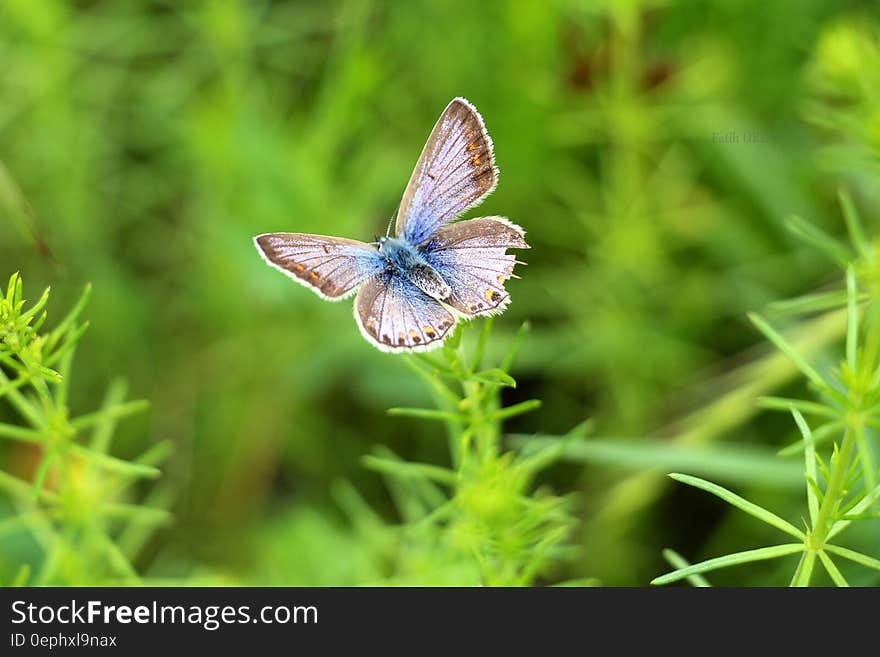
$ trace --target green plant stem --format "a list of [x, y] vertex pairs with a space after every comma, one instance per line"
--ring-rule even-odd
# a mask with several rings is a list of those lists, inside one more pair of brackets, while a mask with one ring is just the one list
[[833, 515], [842, 501], [845, 492], [843, 488], [856, 442], [853, 429], [848, 429], [845, 433], [840, 450], [831, 471], [830, 476], [819, 511], [807, 544], [808, 549], [819, 550], [823, 548], [835, 519]]

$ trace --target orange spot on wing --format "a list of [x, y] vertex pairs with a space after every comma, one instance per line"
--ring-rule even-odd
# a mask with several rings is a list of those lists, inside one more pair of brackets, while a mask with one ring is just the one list
[[467, 148], [468, 151], [472, 151], [476, 149], [476, 144], [473, 140], [468, 143]]
[[296, 264], [295, 267], [296, 271], [301, 272], [306, 268], [301, 264]]
[[314, 271], [310, 271], [312, 272], [309, 272], [309, 276], [315, 279], [319, 279], [320, 277], [318, 273]]
[[471, 163], [474, 167], [478, 166], [481, 162], [479, 155], [480, 154], [474, 154], [471, 159]]
[[426, 326], [423, 330], [424, 332], [428, 337], [432, 339], [436, 337], [436, 333], [432, 327], [428, 326]]
[[495, 292], [493, 289], [489, 288], [485, 291], [484, 296], [484, 298], [488, 301], [492, 301], [493, 295]]

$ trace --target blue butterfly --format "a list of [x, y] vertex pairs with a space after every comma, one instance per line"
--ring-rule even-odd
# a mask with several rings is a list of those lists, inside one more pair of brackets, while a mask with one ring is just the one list
[[510, 300], [503, 283], [512, 276], [516, 258], [506, 253], [507, 248], [528, 248], [523, 229], [496, 215], [448, 223], [486, 198], [496, 187], [498, 177], [492, 143], [480, 114], [466, 99], [454, 98], [440, 116], [420, 156], [397, 211], [394, 237], [390, 233], [371, 244], [348, 239], [296, 233], [268, 233], [253, 238], [257, 249], [268, 264], [329, 300], [340, 300], [358, 291], [353, 314], [364, 338], [384, 351], [422, 351], [440, 346], [459, 319], [503, 312]]

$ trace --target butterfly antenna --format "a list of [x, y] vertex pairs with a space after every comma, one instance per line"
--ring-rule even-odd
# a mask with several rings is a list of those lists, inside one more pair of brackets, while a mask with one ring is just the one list
[[397, 217], [399, 209], [399, 205], [398, 205], [391, 217], [386, 231], [386, 237], [390, 236], [391, 230], [394, 223]]

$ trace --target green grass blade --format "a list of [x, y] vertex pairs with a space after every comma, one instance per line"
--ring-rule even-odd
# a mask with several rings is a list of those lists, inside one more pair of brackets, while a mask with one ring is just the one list
[[651, 585], [663, 585], [683, 579], [689, 576], [739, 564], [771, 559], [787, 556], [803, 551], [803, 544], [783, 544], [739, 552], [707, 560], [672, 572], [656, 578], [651, 581]]
[[852, 372], [856, 372], [857, 366], [856, 358], [858, 343], [858, 328], [859, 320], [856, 283], [855, 275], [852, 265], [847, 267], [846, 275], [847, 293], [847, 331], [845, 348], [847, 362]]
[[[847, 299], [845, 291], [841, 290], [810, 294], [790, 299], [773, 302], [767, 305], [767, 310], [775, 315], [802, 315], [835, 309], [846, 305]], [[866, 294], [862, 300], [868, 299]]]
[[790, 583], [790, 587], [807, 587], [809, 585], [814, 567], [816, 555], [815, 551], [808, 550], [803, 552], [797, 568]]
[[382, 473], [405, 478], [427, 478], [446, 485], [455, 485], [457, 481], [457, 476], [455, 472], [446, 468], [429, 464], [390, 459], [372, 455], [365, 455], [361, 458], [365, 466], [371, 469]]
[[30, 443], [39, 443], [43, 442], [43, 437], [42, 433], [36, 430], [24, 427], [0, 423], [0, 438], [7, 438], [14, 441]]
[[858, 253], [864, 258], [870, 258], [872, 250], [870, 243], [866, 238], [864, 233], [859, 215], [848, 192], [842, 187], [838, 192], [839, 201], [850, 238]]
[[[97, 452], [105, 453], [108, 451], [112, 437], [116, 427], [118, 416], [107, 414], [103, 421], [96, 424], [90, 442], [91, 449]], [[127, 387], [124, 381], [117, 379], [109, 386], [102, 404], [101, 412], [105, 412], [122, 404], [127, 392]]]
[[502, 369], [497, 368], [476, 373], [472, 375], [472, 379], [483, 383], [494, 384], [509, 387], [516, 388], [516, 381]]
[[517, 356], [527, 333], [530, 329], [530, 325], [529, 322], [524, 322], [517, 331], [510, 348], [500, 364], [500, 368], [505, 371], [510, 371]]
[[161, 475], [161, 471], [157, 468], [152, 466], [131, 462], [98, 452], [93, 451], [80, 445], [75, 444], [70, 446], [70, 450], [93, 463], [94, 465], [99, 466], [107, 470], [134, 477], [141, 477], [151, 479], [157, 478]]
[[814, 441], [809, 427], [800, 412], [796, 409], [792, 409], [792, 414], [799, 429], [802, 435], [805, 448], [804, 450], [806, 487], [810, 521], [814, 524], [818, 514], [819, 502], [814, 486], [817, 481], [817, 473]]
[[105, 422], [112, 419], [117, 419], [131, 415], [142, 411], [149, 407], [149, 403], [145, 400], [136, 400], [114, 405], [93, 413], [85, 414], [70, 420], [70, 425], [77, 430], [79, 430]]
[[880, 571], [880, 560], [853, 550], [834, 545], [825, 544], [824, 549], [854, 562], [872, 569]]
[[421, 419], [457, 422], [466, 420], [463, 416], [447, 411], [432, 409], [401, 407], [387, 408], [386, 414], [393, 416], [413, 417]]
[[[678, 569], [684, 569], [692, 565], [677, 552], [667, 548], [662, 551], [663, 557], [674, 567]], [[686, 578], [690, 584], [695, 587], [711, 587], [711, 584], [700, 574], [690, 574]]]
[[797, 538], [805, 540], [805, 534], [794, 526], [771, 512], [757, 505], [714, 483], [692, 476], [671, 472], [670, 477], [675, 480], [701, 489], [711, 493], [748, 514]]
[[168, 511], [164, 509], [154, 508], [132, 504], [120, 503], [107, 503], [100, 506], [100, 511], [105, 517], [112, 518], [121, 518], [140, 523], [148, 523], [158, 525], [167, 524], [172, 521], [173, 515]]
[[475, 348], [470, 368], [470, 372], [476, 372], [482, 366], [484, 350], [490, 334], [493, 321], [493, 317], [488, 317], [483, 321], [481, 329]]
[[785, 221], [785, 226], [800, 239], [822, 251], [842, 268], [846, 267], [852, 258], [852, 254], [843, 244], [814, 225], [797, 216], [790, 216]]
[[783, 353], [784, 353], [807, 378], [822, 389], [829, 389], [828, 384], [816, 370], [795, 351], [794, 347], [762, 317], [754, 313], [749, 313], [749, 318], [759, 331]]
[[[772, 450], [754, 445], [687, 445], [675, 440], [633, 440], [618, 438], [592, 438], [569, 442], [562, 451], [560, 460], [589, 463], [641, 471], [688, 471], [704, 477], [719, 479], [732, 484], [758, 484], [782, 488], [799, 488], [803, 482], [803, 470], [798, 464], [780, 459]], [[530, 450], [567, 439], [562, 437], [513, 435], [510, 440], [517, 446], [529, 445]]]
[[835, 584], [839, 587], [849, 587], [848, 582], [824, 550], [818, 551], [818, 555], [825, 569], [831, 577]]
[[828, 389], [829, 387], [827, 383], [819, 373], [800, 356], [790, 344], [765, 320], [755, 313], [750, 313], [748, 316], [752, 322], [764, 335], [769, 340], [786, 355], [811, 382], [823, 389]]
[[[845, 425], [845, 421], [836, 421], [824, 424], [812, 431], [813, 441], [814, 448], [826, 442], [837, 433], [842, 432]], [[805, 444], [803, 440], [799, 440], [781, 449], [777, 454], [782, 457], [792, 456], [798, 454], [805, 448]]]
[[518, 403], [504, 408], [490, 415], [488, 419], [495, 421], [499, 421], [503, 420], [533, 411], [541, 406], [541, 400], [535, 399]]
[[797, 409], [802, 413], [809, 415], [818, 415], [832, 419], [840, 419], [841, 413], [837, 410], [819, 403], [796, 399], [770, 396], [758, 397], [757, 404], [763, 408], [788, 412], [792, 408]]
[[876, 468], [873, 453], [866, 437], [863, 425], [855, 426], [854, 432], [857, 445], [859, 460], [865, 481], [865, 485], [868, 490], [872, 490], [877, 485], [876, 478]]

